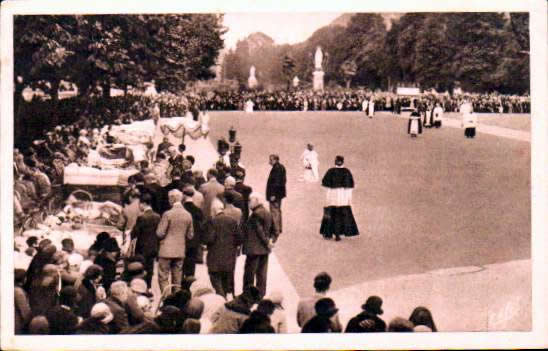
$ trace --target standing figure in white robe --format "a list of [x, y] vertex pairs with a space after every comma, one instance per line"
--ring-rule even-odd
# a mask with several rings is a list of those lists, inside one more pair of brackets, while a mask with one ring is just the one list
[[326, 173], [322, 180], [322, 186], [327, 188], [326, 199], [326, 204], [324, 208], [324, 213], [320, 229], [320, 233], [327, 239], [331, 239], [335, 235], [336, 241], [340, 241], [340, 235], [351, 236], [360, 235], [351, 209], [352, 193], [354, 186], [354, 182], [352, 174], [347, 168], [343, 166], [345, 159], [341, 156], [336, 156], [335, 163], [335, 167], [329, 169]]
[[253, 101], [250, 100], [252, 99], [248, 99], [245, 103], [245, 112], [248, 113], [252, 113], [253, 111], [254, 105]]
[[435, 104], [437, 105], [436, 106], [433, 111], [433, 117], [434, 125], [436, 128], [440, 128], [442, 126], [443, 116], [444, 111], [439, 102]]
[[365, 97], [362, 102], [362, 110], [367, 117], [368, 111], [368, 101]]
[[421, 118], [419, 112], [415, 111], [413, 111], [410, 115], [408, 123], [408, 131], [407, 131], [410, 136], [415, 138], [420, 134], [422, 133], [422, 123]]
[[319, 179], [319, 164], [318, 155], [314, 148], [312, 144], [307, 144], [307, 148], [306, 148], [301, 156], [301, 159], [303, 163], [304, 168], [304, 173], [303, 177], [304, 181], [309, 182], [317, 182]]
[[156, 157], [158, 146], [163, 140], [164, 136], [161, 129], [161, 124], [160, 119], [161, 115], [159, 105], [158, 103], [155, 103], [151, 111], [152, 120], [154, 124], [154, 131], [152, 139], [152, 143], [153, 145], [151, 153], [153, 155], [153, 159], [156, 160]]
[[375, 109], [375, 104], [373, 98], [374, 97], [371, 97], [368, 104], [368, 117], [371, 118], [373, 117]]
[[467, 112], [462, 114], [462, 122], [461, 127], [464, 128], [464, 137], [469, 138], [473, 139], [476, 135], [476, 127], [478, 124], [478, 117], [474, 112], [472, 109], [464, 111]]
[[213, 167], [218, 158], [217, 152], [210, 140], [208, 135], [209, 131], [209, 117], [206, 113], [202, 113], [197, 109], [193, 109], [190, 115], [187, 114], [183, 123], [185, 130], [185, 136], [184, 143], [186, 148], [184, 152], [188, 155], [192, 155], [195, 159], [194, 169], [201, 170], [205, 175], [209, 169]]

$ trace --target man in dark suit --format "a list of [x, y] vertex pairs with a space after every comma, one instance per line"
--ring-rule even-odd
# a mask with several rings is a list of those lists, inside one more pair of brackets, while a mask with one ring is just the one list
[[142, 194], [146, 193], [150, 194], [151, 198], [151, 206], [153, 211], [161, 215], [164, 211], [163, 207], [166, 200], [163, 198], [164, 194], [163, 188], [158, 182], [158, 180], [155, 174], [150, 172], [144, 176], [144, 184], [140, 190]]
[[[225, 183], [224, 184], [225, 190], [223, 194], [223, 197], [230, 193], [232, 198], [232, 204], [237, 208], [241, 210], [243, 210], [244, 206], [244, 202], [243, 195], [236, 191], [234, 188], [236, 184], [235, 177], [234, 179], [231, 175], [225, 179]], [[226, 200], [225, 203], [226, 205]]]
[[152, 198], [150, 194], [144, 193], [140, 198], [140, 202], [139, 206], [142, 213], [137, 219], [136, 223], [131, 233], [131, 240], [135, 240], [135, 254], [144, 256], [144, 266], [146, 273], [145, 280], [150, 290], [151, 286], [151, 282], [153, 274], [154, 265], [154, 261], [158, 254], [158, 238], [156, 235], [156, 231], [161, 218], [160, 215], [151, 208], [152, 204]]
[[279, 155], [272, 154], [269, 158], [269, 162], [272, 167], [268, 178], [266, 190], [267, 201], [269, 202], [269, 208], [273, 219], [275, 230], [278, 235], [282, 233], [282, 213], [281, 211], [282, 199], [286, 197], [286, 171], [284, 166], [279, 161]]
[[244, 183], [245, 173], [241, 172], [236, 172], [235, 176], [236, 184], [233, 189], [243, 196], [244, 207], [243, 205], [242, 213], [244, 222], [245, 223], [249, 217], [249, 197], [252, 192], [252, 188]]
[[157, 153], [158, 154], [162, 152], [167, 153], [170, 146], [172, 146], [174, 145], [170, 143], [168, 137], [164, 137], [162, 143], [161, 142], [158, 146]]
[[202, 210], [194, 204], [193, 197], [195, 192], [193, 187], [185, 187], [183, 191], [183, 206], [185, 210], [191, 214], [194, 231], [194, 237], [191, 239], [187, 239], [186, 244], [186, 251], [183, 266], [183, 277], [195, 276], [195, 268], [197, 263], [203, 263], [202, 254], [203, 256], [203, 251], [201, 248], [201, 243], [203, 230], [205, 219]]
[[260, 292], [262, 298], [265, 296], [266, 290], [268, 262], [268, 257], [274, 245], [277, 233], [273, 228], [273, 222], [271, 214], [265, 209], [262, 203], [262, 199], [256, 194], [250, 194], [250, 207], [252, 213], [247, 222], [246, 229], [246, 233], [243, 245], [243, 252], [246, 256], [244, 272], [244, 287], [256, 285]]
[[242, 243], [242, 236], [238, 222], [233, 218], [224, 213], [224, 204], [219, 200], [215, 200], [212, 205], [213, 217], [208, 222], [207, 228], [204, 233], [204, 243], [208, 246], [207, 261], [208, 272], [210, 277], [211, 283], [217, 294], [226, 298], [226, 295], [230, 293], [234, 298], [234, 274], [236, 262], [237, 250], [238, 246]]
[[210, 169], [207, 174], [208, 182], [203, 184], [199, 189], [204, 197], [204, 202], [202, 210], [204, 215], [206, 219], [212, 219], [211, 207], [212, 201], [224, 192], [224, 186], [217, 181], [218, 173], [216, 169]]

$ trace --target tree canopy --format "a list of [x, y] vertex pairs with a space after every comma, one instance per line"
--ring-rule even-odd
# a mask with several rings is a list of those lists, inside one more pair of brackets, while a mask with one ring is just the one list
[[[285, 56], [293, 57], [295, 64], [294, 73], [304, 83], [312, 81], [313, 57], [316, 47], [321, 46], [324, 53], [324, 63], [325, 79], [328, 84], [388, 89], [400, 85], [415, 85], [424, 89], [449, 90], [460, 87], [466, 91], [483, 92], [526, 93], [529, 89], [529, 17], [527, 13], [514, 13], [472, 12], [468, 13], [409, 13], [391, 17], [391, 27], [387, 28], [385, 16], [371, 13], [359, 13], [342, 22], [320, 28], [305, 42], [292, 45], [275, 45], [272, 41], [258, 49], [250, 50], [247, 38], [239, 42], [235, 50], [230, 51], [224, 62], [226, 78], [247, 82], [247, 73], [251, 65], [256, 65], [260, 83], [267, 84], [282, 84], [284, 75], [283, 62]], [[245, 65], [244, 69], [238, 71], [237, 65]]]
[[211, 68], [216, 62], [219, 52], [223, 47], [223, 41], [221, 37], [225, 30], [222, 26], [222, 15], [208, 14], [172, 14], [168, 15], [98, 15], [52, 16], [46, 15], [24, 16], [16, 16], [14, 22], [14, 39], [15, 75], [16, 93], [21, 92], [25, 87], [40, 88], [56, 99], [57, 90], [61, 79], [76, 84], [81, 94], [88, 94], [97, 87], [102, 87], [105, 95], [109, 94], [110, 87], [125, 89], [129, 86], [141, 88], [144, 82], [154, 80], [159, 90], [180, 91], [191, 81], [213, 78], [215, 75]]

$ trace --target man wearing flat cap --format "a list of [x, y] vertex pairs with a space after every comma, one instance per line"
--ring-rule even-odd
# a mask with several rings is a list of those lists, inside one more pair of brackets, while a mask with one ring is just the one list
[[381, 298], [377, 296], [370, 296], [362, 306], [363, 311], [351, 319], [348, 323], [345, 332], [348, 333], [357, 333], [380, 332], [386, 332], [386, 323], [380, 318], [377, 316], [383, 314], [382, 305], [383, 302]]

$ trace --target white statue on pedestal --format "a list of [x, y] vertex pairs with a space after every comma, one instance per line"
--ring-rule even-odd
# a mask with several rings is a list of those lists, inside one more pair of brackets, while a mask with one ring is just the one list
[[299, 76], [295, 76], [293, 80], [293, 87], [298, 87], [300, 81], [298, 77]]
[[313, 90], [316, 91], [323, 90], [324, 88], [324, 73], [322, 68], [323, 54], [320, 46], [319, 45], [316, 49], [315, 56], [314, 55], [315, 70], [313, 73]]
[[315, 59], [315, 69], [318, 70], [322, 70], [322, 68], [323, 54], [320, 46], [317, 46], [314, 59]]
[[255, 75], [255, 67], [253, 66], [251, 66], [250, 70], [250, 74], [248, 80], [248, 86], [249, 88], [253, 88], [257, 86], [258, 83], [256, 78]]

